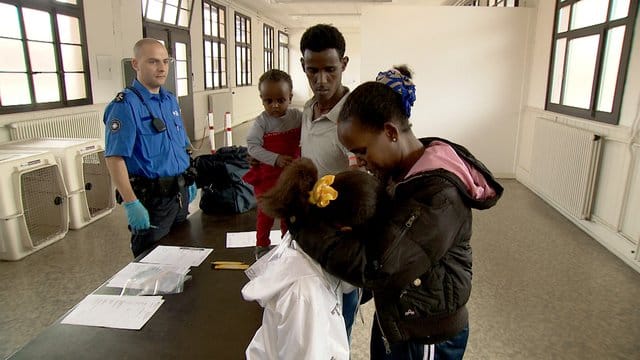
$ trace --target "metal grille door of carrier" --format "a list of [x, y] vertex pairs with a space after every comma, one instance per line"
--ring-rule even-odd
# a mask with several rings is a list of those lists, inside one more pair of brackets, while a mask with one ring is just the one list
[[54, 237], [66, 232], [67, 226], [65, 223], [66, 218], [61, 210], [62, 201], [66, 201], [65, 196], [58, 191], [63, 187], [59, 180], [57, 166], [52, 165], [21, 174], [21, 188], [22, 198], [25, 220], [31, 240], [33, 246], [36, 247]]

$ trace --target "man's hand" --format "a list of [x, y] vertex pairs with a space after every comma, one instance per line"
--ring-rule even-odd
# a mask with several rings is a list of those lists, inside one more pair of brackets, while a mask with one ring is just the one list
[[147, 210], [137, 198], [136, 200], [129, 202], [124, 202], [123, 205], [126, 211], [127, 215], [128, 223], [132, 231], [137, 231], [142, 230], [149, 229], [151, 225], [150, 223], [149, 214]]
[[280, 167], [283, 168], [288, 165], [294, 160], [293, 157], [285, 155], [278, 155], [278, 156], [275, 163], [276, 167]]

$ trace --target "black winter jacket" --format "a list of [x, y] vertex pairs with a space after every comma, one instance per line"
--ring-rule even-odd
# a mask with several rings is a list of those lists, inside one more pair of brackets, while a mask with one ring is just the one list
[[496, 194], [491, 198], [480, 200], [472, 198], [463, 182], [455, 174], [443, 169], [418, 173], [396, 184], [392, 190], [390, 202], [381, 207], [376, 219], [367, 225], [348, 232], [336, 231], [332, 225], [318, 223], [311, 219], [298, 219], [290, 225], [290, 231], [303, 250], [315, 259], [330, 273], [357, 286], [372, 290], [376, 308], [376, 317], [386, 342], [414, 341], [424, 343], [438, 343], [459, 333], [468, 323], [468, 314], [465, 306], [470, 296], [472, 272], [472, 252], [469, 242], [472, 230], [471, 208], [486, 209], [494, 205], [504, 190], [487, 168], [462, 146], [437, 138], [421, 139], [426, 148], [434, 139], [449, 144], [465, 162], [479, 171]]

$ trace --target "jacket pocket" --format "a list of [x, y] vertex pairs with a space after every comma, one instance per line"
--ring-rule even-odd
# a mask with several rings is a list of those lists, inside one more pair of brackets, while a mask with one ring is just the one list
[[447, 300], [445, 296], [444, 280], [442, 272], [435, 271], [425, 274], [418, 278], [401, 290], [398, 301], [398, 311], [401, 318], [410, 319], [443, 314], [448, 312]]

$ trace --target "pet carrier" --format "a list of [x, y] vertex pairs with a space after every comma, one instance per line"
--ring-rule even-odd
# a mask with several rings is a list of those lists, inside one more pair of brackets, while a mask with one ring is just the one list
[[49, 151], [54, 154], [58, 163], [62, 169], [63, 177], [69, 196], [69, 213], [70, 221], [69, 228], [78, 229], [110, 213], [115, 205], [114, 193], [105, 160], [103, 146], [101, 139], [38, 138], [11, 142], [0, 145], [0, 149], [40, 150]]
[[64, 237], [68, 231], [69, 218], [68, 203], [68, 197], [62, 177], [62, 173], [53, 153], [45, 151], [7, 150], [0, 150], [0, 191], [2, 195], [0, 203], [0, 260], [18, 260]]

